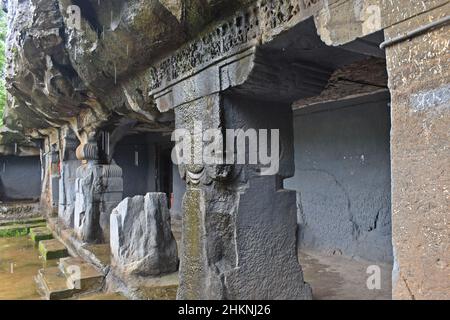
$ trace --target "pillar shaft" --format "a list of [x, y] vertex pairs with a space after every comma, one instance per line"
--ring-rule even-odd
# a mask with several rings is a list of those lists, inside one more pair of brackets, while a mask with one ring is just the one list
[[[450, 26], [448, 24], [406, 41], [395, 44], [386, 49], [387, 63], [392, 101], [391, 106], [392, 124], [391, 139], [392, 189], [392, 233], [394, 250], [393, 299], [450, 299], [450, 252], [449, 248], [450, 230], [448, 223], [449, 211], [449, 185], [448, 162], [450, 151], [448, 147], [450, 120], [450, 69], [448, 68], [449, 54], [448, 50]], [[449, 4], [396, 25], [386, 30], [386, 38], [391, 39], [422, 26], [427, 22], [436, 21], [448, 15]]]
[[304, 282], [301, 268], [298, 262], [296, 248], [296, 192], [282, 189], [282, 179], [293, 175], [292, 112], [288, 104], [273, 105], [255, 101], [215, 94], [175, 108], [176, 120], [176, 129], [187, 129], [193, 133], [195, 123], [202, 123], [203, 132], [208, 129], [279, 129], [281, 156], [279, 170], [273, 175], [260, 175], [262, 164], [180, 165], [180, 171], [187, 184], [187, 190], [183, 200], [183, 223], [180, 274], [180, 285], [177, 298], [184, 299], [307, 299], [312, 297], [309, 285]]
[[89, 141], [88, 143], [80, 146], [77, 151], [77, 157], [83, 159], [83, 164], [78, 168], [76, 173], [74, 226], [80, 239], [83, 241], [90, 243], [109, 242], [109, 227], [110, 215], [113, 209], [119, 204], [122, 199], [123, 191], [122, 169], [115, 164], [100, 164], [98, 160], [98, 151], [95, 141]]

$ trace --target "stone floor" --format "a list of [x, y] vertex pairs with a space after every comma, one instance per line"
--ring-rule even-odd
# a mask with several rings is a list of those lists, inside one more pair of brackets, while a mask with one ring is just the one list
[[0, 300], [28, 300], [41, 299], [36, 290], [36, 286], [34, 279], [39, 269], [56, 265], [56, 260], [46, 262], [39, 258], [38, 251], [34, 244], [27, 236], [17, 237], [0, 238]]
[[[316, 300], [391, 300], [391, 275], [392, 265], [352, 259], [341, 255], [330, 255], [313, 251], [302, 250], [299, 255], [299, 260], [303, 268], [305, 281], [311, 284], [313, 292], [313, 298]], [[367, 274], [367, 268], [373, 265], [379, 265], [381, 273], [381, 290], [369, 290], [366, 285], [368, 277], [372, 274]]]
[[[35, 300], [42, 299], [36, 289], [36, 283], [34, 279], [38, 272], [42, 268], [56, 267], [57, 260], [46, 261], [40, 258], [37, 249], [27, 235], [20, 237], [16, 237], [0, 238], [0, 300]], [[117, 300], [126, 299], [118, 293], [107, 293], [98, 292], [77, 297], [81, 300]]]
[[[391, 265], [379, 264], [381, 271], [381, 290], [367, 290], [366, 282], [369, 275], [366, 273], [367, 267], [374, 264], [373, 262], [359, 261], [342, 256], [333, 256], [311, 251], [302, 251], [299, 256], [303, 268], [306, 281], [310, 283], [313, 289], [314, 299], [320, 300], [329, 299], [391, 299]], [[52, 261], [47, 262], [40, 260], [33, 242], [27, 237], [19, 237], [15, 238], [0, 238], [0, 300], [7, 299], [41, 299], [36, 290], [34, 278], [39, 270], [47, 263], [47, 267], [57, 263]], [[110, 300], [123, 299], [122, 295], [116, 294], [97, 293], [80, 297], [80, 299], [93, 300]]]

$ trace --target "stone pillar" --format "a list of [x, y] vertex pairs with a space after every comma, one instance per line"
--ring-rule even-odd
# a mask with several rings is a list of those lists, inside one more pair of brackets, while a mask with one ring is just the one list
[[65, 132], [65, 133], [62, 139], [61, 158], [60, 168], [59, 191], [59, 202], [58, 215], [60, 220], [68, 227], [73, 228], [74, 226], [75, 198], [76, 192], [75, 193], [76, 171], [81, 163], [76, 157], [76, 149], [79, 144], [77, 137], [71, 132]]
[[60, 169], [59, 165], [60, 163], [60, 159], [56, 144], [51, 146], [49, 157], [50, 159], [50, 173], [51, 197], [52, 215], [57, 215], [58, 210], [59, 196], [59, 189]]
[[[392, 167], [392, 213], [394, 257], [395, 261], [393, 273], [393, 299], [450, 299], [450, 250], [449, 246], [450, 230], [448, 222], [449, 214], [449, 165], [450, 151], [448, 147], [450, 122], [450, 97], [449, 38], [450, 26], [447, 24], [406, 41], [389, 46], [386, 52], [392, 103], [391, 159]], [[386, 30], [386, 39], [390, 39], [448, 15], [449, 4], [407, 20]]]
[[75, 190], [76, 194], [75, 207], [74, 227], [80, 239], [85, 242], [92, 243], [109, 242], [109, 227], [110, 215], [113, 209], [119, 204], [122, 199], [123, 191], [122, 169], [115, 164], [100, 164], [97, 144], [95, 140], [91, 139], [86, 143], [80, 145], [77, 149], [77, 155], [78, 159], [83, 160], [83, 164], [76, 170], [76, 181]]
[[[296, 250], [296, 192], [283, 189], [283, 179], [294, 174], [292, 111], [288, 103], [275, 105], [218, 93], [210, 95], [182, 105], [175, 108], [176, 128], [186, 129], [195, 134], [195, 125], [201, 123], [204, 132], [208, 129], [280, 129], [280, 168], [275, 175], [259, 175], [262, 168], [260, 163], [252, 165], [221, 165], [191, 164], [179, 166], [182, 177], [186, 180], [187, 188], [183, 201], [183, 218], [180, 275], [179, 299], [311, 299], [311, 289], [304, 281]], [[196, 144], [193, 149], [199, 148]]]

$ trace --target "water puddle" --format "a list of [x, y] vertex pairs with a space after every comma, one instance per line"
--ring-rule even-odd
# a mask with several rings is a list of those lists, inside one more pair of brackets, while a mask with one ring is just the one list
[[41, 299], [36, 290], [34, 279], [40, 269], [46, 266], [55, 266], [57, 261], [45, 262], [39, 258], [39, 254], [32, 241], [26, 236], [14, 238], [0, 238], [0, 300], [28, 300]]

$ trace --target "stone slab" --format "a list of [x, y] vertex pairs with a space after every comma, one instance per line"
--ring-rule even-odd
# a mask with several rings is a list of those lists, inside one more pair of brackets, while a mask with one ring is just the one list
[[39, 242], [39, 252], [41, 256], [42, 256], [44, 260], [49, 260], [61, 258], [66, 257], [68, 256], [68, 252], [66, 247], [59, 241], [55, 239], [51, 239], [53, 240], [44, 240]]
[[16, 224], [1, 226], [0, 229], [0, 238], [3, 237], [11, 237], [22, 236], [27, 235], [30, 231], [31, 228], [40, 227], [44, 227], [46, 223], [37, 223], [33, 224]]
[[45, 223], [46, 221], [46, 219], [42, 217], [37, 217], [33, 218], [23, 219], [18, 220], [16, 219], [10, 220], [6, 220], [0, 221], [0, 227], [5, 226], [11, 225], [30, 224], [38, 224]]
[[140, 298], [144, 299], [153, 300], [175, 300], [177, 291], [179, 285], [178, 272], [166, 275], [160, 277], [150, 278], [146, 280], [144, 285], [140, 286], [138, 290], [139, 292]]
[[37, 278], [37, 284], [45, 298], [49, 300], [57, 300], [69, 298], [75, 294], [76, 290], [67, 286], [67, 279], [64, 273], [57, 267], [53, 267], [39, 270]]
[[91, 264], [86, 262], [82, 259], [78, 257], [68, 257], [66, 258], [61, 258], [59, 264], [60, 268], [65, 274], [67, 278], [67, 283], [68, 287], [74, 288], [78, 289], [82, 291], [92, 291], [101, 289], [102, 283], [103, 283], [104, 275], [100, 272]]
[[38, 227], [34, 228], [31, 228], [30, 231], [30, 237], [33, 242], [37, 244], [41, 241], [44, 240], [48, 240], [53, 239], [53, 236], [51, 230], [50, 230], [46, 227]]

